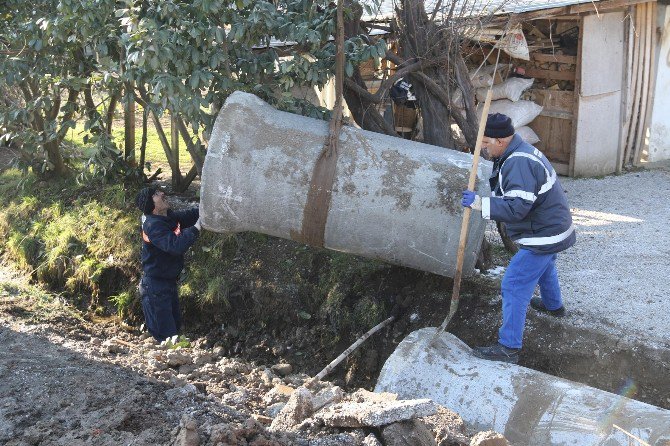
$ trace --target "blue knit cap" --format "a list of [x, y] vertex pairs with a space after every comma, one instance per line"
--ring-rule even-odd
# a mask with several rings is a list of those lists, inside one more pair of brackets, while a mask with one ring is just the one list
[[511, 120], [508, 116], [500, 113], [493, 114], [489, 114], [486, 123], [484, 135], [491, 138], [503, 138], [511, 136], [515, 133], [515, 130]]

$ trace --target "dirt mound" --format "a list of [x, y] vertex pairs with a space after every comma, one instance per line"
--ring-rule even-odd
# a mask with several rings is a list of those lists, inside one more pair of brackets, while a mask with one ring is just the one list
[[[349, 445], [393, 443], [394, 435], [413, 439], [419, 431], [432, 444], [469, 444], [463, 424], [456, 414], [423, 400], [395, 402], [395, 395], [381, 395], [361, 390], [348, 394], [331, 383], [323, 382], [308, 390], [303, 387], [309, 376], [294, 373], [289, 363], [261, 365], [225, 356], [223, 347], [206, 348], [206, 339], [195, 340], [186, 348], [171, 348], [168, 344], [157, 345], [153, 339], [128, 333], [113, 324], [100, 321], [95, 324], [85, 321], [77, 312], [56, 303], [25, 299], [5, 287], [0, 296], [0, 380], [2, 387], [0, 402], [0, 443], [15, 446], [28, 444], [55, 445], [95, 444], [100, 445], [134, 444], [139, 445]], [[332, 422], [347, 407], [361, 408], [362, 417], [355, 423]]]

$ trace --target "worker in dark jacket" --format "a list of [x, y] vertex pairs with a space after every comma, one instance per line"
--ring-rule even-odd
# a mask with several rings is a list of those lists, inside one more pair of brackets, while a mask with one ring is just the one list
[[184, 265], [184, 254], [194, 243], [199, 235], [200, 229], [199, 212], [198, 208], [177, 212], [171, 210], [164, 192], [148, 187], [141, 190], [136, 199], [137, 206], [143, 212], [142, 221], [142, 233], [143, 243], [141, 255], [143, 274], [140, 284], [140, 295], [146, 325], [150, 334], [158, 341], [162, 341], [178, 333], [181, 323], [181, 318], [178, 297], [177, 282]]
[[[504, 222], [508, 234], [519, 247], [504, 275], [502, 287], [503, 322], [498, 334], [498, 343], [487, 347], [477, 347], [473, 351], [476, 356], [487, 359], [516, 363], [521, 347], [528, 303], [535, 309], [557, 317], [565, 315], [555, 262], [558, 253], [574, 245], [576, 236], [566, 196], [555, 171], [545, 156], [537, 149], [526, 143], [516, 134], [510, 118], [502, 114], [495, 113], [488, 116], [482, 145], [494, 162], [493, 173], [489, 181], [493, 196], [483, 198], [470, 191], [463, 191], [462, 205], [481, 211], [483, 218]], [[540, 298], [532, 297], [538, 282], [540, 287]]]

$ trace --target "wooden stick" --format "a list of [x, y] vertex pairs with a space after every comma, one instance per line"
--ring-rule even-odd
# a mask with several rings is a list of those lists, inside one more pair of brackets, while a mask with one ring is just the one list
[[583, 65], [582, 61], [583, 47], [583, 42], [585, 21], [583, 17], [579, 17], [579, 33], [577, 49], [577, 64], [575, 68], [575, 77], [573, 101], [573, 114], [570, 139], [571, 145], [568, 168], [568, 175], [573, 176], [575, 175], [575, 168], [577, 141], [579, 126], [578, 126], [580, 115], [581, 94], [582, 82], [582, 73]]
[[650, 444], [646, 442], [634, 435], [615, 424], [611, 425], [615, 428], [619, 430], [631, 438], [637, 441], [643, 446], [650, 446]]
[[640, 155], [646, 128], [645, 129], [646, 120], [647, 106], [650, 94], [649, 85], [651, 58], [650, 49], [651, 37], [650, 32], [652, 28], [651, 19], [651, 9], [650, 4], [645, 4], [645, 27], [643, 32], [644, 40], [644, 59], [643, 63], [644, 67], [643, 81], [643, 85], [640, 110], [638, 122], [637, 138], [636, 142], [634, 155], [632, 163], [635, 166], [639, 165]]
[[641, 17], [642, 13], [640, 4], [635, 9], [635, 21], [636, 25], [633, 66], [637, 68], [636, 69], [633, 74], [635, 80], [632, 105], [631, 110], [631, 119], [626, 146], [626, 153], [624, 159], [624, 164], [628, 165], [630, 162], [631, 153], [634, 149], [635, 131], [639, 107], [641, 82], [641, 72], [643, 68], [640, 63], [642, 39], [641, 33], [642, 21]]
[[634, 21], [633, 44], [632, 50], [633, 62], [632, 80], [630, 85], [631, 91], [631, 100], [629, 106], [629, 120], [626, 124], [626, 138], [624, 142], [624, 154], [622, 162], [622, 168], [628, 165], [630, 157], [631, 134], [633, 131], [634, 110], [637, 103], [637, 89], [639, 66], [639, 15], [637, 7], [633, 7]]
[[359, 346], [372, 335], [387, 325], [395, 319], [395, 317], [391, 316], [374, 327], [360, 337], [349, 347], [336, 358], [332, 361], [322, 370], [305, 384], [305, 387], [309, 388], [319, 381], [334, 369], [337, 365], [354, 351]]
[[646, 112], [640, 117], [643, 121], [641, 138], [641, 143], [633, 163], [634, 166], [639, 166], [642, 160], [642, 149], [647, 148], [647, 158], [649, 155], [648, 151], [649, 149], [647, 134], [650, 128], [651, 118], [653, 107], [656, 79], [656, 33], [657, 11], [656, 13], [657, 3], [647, 3], [648, 30], [649, 56], [649, 68], [648, 85], [646, 90]]
[[[457, 310], [460, 297], [460, 287], [464, 254], [467, 238], [471, 208], [465, 207], [461, 228], [457, 259], [456, 272], [455, 274], [449, 313], [436, 332], [434, 339], [444, 330], [453, 317]], [[478, 133], [473, 158], [473, 164], [471, 170], [467, 189], [471, 191], [475, 191], [475, 185], [482, 142], [493, 91], [489, 87], [480, 119]]]
[[631, 117], [631, 106], [633, 83], [634, 83], [633, 74], [633, 60], [634, 38], [635, 28], [631, 14], [632, 9], [628, 7], [628, 33], [627, 40], [625, 80], [624, 85], [625, 86], [622, 111], [623, 115], [622, 126], [620, 137], [620, 141], [617, 156], [617, 163], [615, 167], [616, 173], [621, 173], [623, 166], [626, 152], [626, 148]]

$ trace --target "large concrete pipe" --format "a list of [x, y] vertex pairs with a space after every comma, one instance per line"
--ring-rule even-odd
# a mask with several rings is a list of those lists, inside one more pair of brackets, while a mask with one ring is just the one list
[[[667, 446], [670, 442], [670, 411], [617, 395], [519, 366], [475, 358], [469, 347], [450, 333], [443, 332], [434, 343], [430, 344], [436, 328], [425, 328], [412, 333], [404, 339], [385, 363], [374, 391], [396, 393], [403, 399], [428, 398], [457, 412], [467, 424], [478, 430], [495, 430], [503, 434], [514, 446], [593, 445], [611, 446], [637, 444], [649, 444], [653, 446]], [[637, 442], [631, 435], [646, 442]]]
[[[218, 116], [211, 136], [202, 174], [200, 212], [203, 228], [219, 232], [254, 231], [372, 258], [452, 277], [454, 273], [462, 218], [461, 192], [467, 185], [472, 155], [349, 127], [342, 128], [337, 157], [320, 157], [328, 131], [327, 122], [279, 111], [251, 94], [235, 92], [228, 98]], [[485, 230], [485, 222], [478, 213], [472, 213], [463, 268], [464, 276], [472, 272]], [[492, 164], [482, 161], [478, 173], [478, 190], [488, 195], [487, 180]], [[333, 183], [328, 184], [329, 171]], [[333, 191], [329, 195], [318, 192]]]

